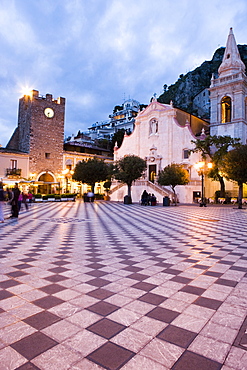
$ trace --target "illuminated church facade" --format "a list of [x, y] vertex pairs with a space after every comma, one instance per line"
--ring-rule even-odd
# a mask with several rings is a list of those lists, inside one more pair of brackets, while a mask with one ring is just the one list
[[[139, 156], [147, 161], [147, 170], [143, 178], [135, 182], [132, 192], [134, 201], [138, 201], [144, 188], [150, 193], [154, 193], [160, 202], [165, 195], [171, 196], [168, 187], [163, 187], [163, 193], [155, 180], [160, 170], [172, 163], [178, 163], [188, 170], [190, 175], [190, 181], [188, 185], [176, 187], [180, 203], [192, 203], [196, 197], [201, 195], [201, 179], [195, 168], [195, 164], [201, 160], [200, 153], [195, 153], [188, 156], [188, 150], [195, 146], [190, 142], [198, 138], [203, 138], [205, 132], [213, 135], [230, 136], [234, 138], [240, 138], [242, 144], [246, 144], [247, 140], [247, 78], [245, 72], [245, 66], [241, 59], [232, 29], [230, 29], [222, 62], [218, 70], [218, 76], [213, 76], [209, 90], [210, 94], [211, 107], [210, 126], [206, 122], [198, 119], [169, 105], [158, 103], [155, 98], [144, 111], [140, 112], [136, 119], [134, 132], [130, 136], [126, 136], [120, 148], [115, 147], [114, 159], [118, 160], [126, 155], [133, 154]], [[111, 199], [118, 200], [127, 193], [126, 187], [118, 185], [112, 188]], [[208, 180], [205, 196], [213, 198], [215, 191], [219, 189], [219, 183]], [[233, 197], [237, 195], [237, 185], [229, 181], [227, 187]]]

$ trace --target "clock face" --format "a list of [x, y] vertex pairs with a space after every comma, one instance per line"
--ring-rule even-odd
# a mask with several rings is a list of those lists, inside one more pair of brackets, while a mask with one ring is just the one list
[[54, 114], [54, 112], [52, 108], [45, 108], [44, 113], [47, 118], [53, 118]]

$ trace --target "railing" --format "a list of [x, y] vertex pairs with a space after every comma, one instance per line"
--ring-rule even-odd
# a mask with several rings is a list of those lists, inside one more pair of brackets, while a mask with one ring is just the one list
[[[172, 199], [173, 195], [173, 192], [167, 189], [165, 189], [161, 186], [157, 184], [152, 183], [151, 181], [145, 180], [136, 180], [133, 184], [133, 186], [140, 186], [149, 187], [158, 193], [162, 196], [170, 196]], [[117, 185], [111, 189], [110, 194], [114, 193], [116, 191], [122, 187], [126, 185], [126, 184], [121, 183], [117, 183]]]
[[153, 189], [153, 190], [157, 192], [164, 197], [165, 196], [170, 196], [172, 198], [174, 194], [173, 193], [171, 190], [165, 189], [161, 186], [157, 184], [155, 184], [150, 181], [146, 181], [147, 185], [148, 186]]
[[6, 171], [6, 176], [21, 176], [21, 169], [11, 168], [7, 168]]

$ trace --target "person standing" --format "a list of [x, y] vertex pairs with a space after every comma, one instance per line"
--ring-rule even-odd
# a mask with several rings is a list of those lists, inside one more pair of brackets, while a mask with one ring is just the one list
[[4, 183], [0, 182], [0, 223], [4, 223], [4, 217], [3, 208], [4, 202], [6, 199], [5, 193], [3, 189], [3, 184]]
[[141, 197], [141, 205], [145, 205], [145, 207], [148, 203], [148, 194], [146, 190], [144, 190]]
[[94, 202], [94, 196], [95, 196], [93, 192], [91, 191], [87, 193], [88, 201], [90, 202]]
[[15, 186], [13, 190], [13, 198], [11, 203], [12, 207], [12, 213], [11, 218], [18, 218], [19, 213], [18, 202], [20, 194], [21, 193], [18, 187], [18, 183], [15, 183]]

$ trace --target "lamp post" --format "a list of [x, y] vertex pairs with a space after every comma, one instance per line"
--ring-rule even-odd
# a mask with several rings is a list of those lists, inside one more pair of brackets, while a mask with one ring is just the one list
[[197, 171], [199, 176], [201, 176], [201, 198], [200, 207], [206, 207], [205, 192], [204, 184], [205, 176], [207, 170], [212, 168], [212, 163], [207, 163], [203, 161], [201, 161], [197, 163], [196, 162], [195, 167]]

